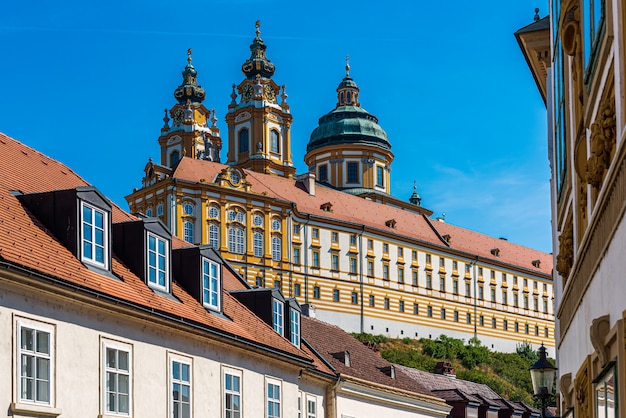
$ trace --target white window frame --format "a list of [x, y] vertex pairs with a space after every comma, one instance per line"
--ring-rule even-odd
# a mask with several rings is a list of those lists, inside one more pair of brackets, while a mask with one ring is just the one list
[[235, 254], [245, 254], [245, 228], [241, 225], [235, 224], [231, 224], [228, 228], [228, 242], [229, 252]]
[[[169, 415], [170, 417], [174, 416], [174, 409], [181, 406], [182, 402], [176, 403], [173, 390], [175, 384], [181, 385], [187, 385], [189, 389], [189, 418], [193, 418], [193, 359], [173, 353], [168, 353], [168, 403]], [[175, 362], [181, 365], [185, 365], [189, 367], [189, 372], [188, 381], [182, 380], [182, 366], [180, 372], [180, 376], [176, 378], [173, 373], [173, 368]], [[184, 418], [181, 411], [177, 417]]]
[[[282, 383], [279, 379], [271, 378], [266, 376], [265, 381], [265, 418], [278, 418], [282, 417]], [[270, 401], [272, 405], [272, 415], [270, 415]], [[272, 393], [270, 393], [270, 385], [272, 385]], [[277, 413], [273, 410], [277, 405]], [[278, 390], [278, 396], [276, 396], [276, 387]]]
[[185, 241], [192, 244], [194, 243], [194, 233], [195, 231], [194, 222], [189, 220], [185, 220], [183, 223], [183, 237], [184, 241]]
[[[50, 408], [52, 413], [56, 412], [53, 408], [55, 404], [55, 370], [56, 350], [55, 325], [25, 318], [19, 317], [15, 319], [15, 344], [14, 375], [15, 397], [14, 402], [11, 406], [12, 411], [29, 411], [39, 407]], [[23, 388], [22, 385], [22, 355], [45, 359], [48, 359], [48, 401], [38, 401], [35, 394], [34, 399], [30, 399], [22, 397]], [[34, 331], [48, 334], [49, 353], [40, 353], [33, 350], [22, 349], [22, 328], [30, 329]], [[56, 415], [60, 414], [59, 410]]]
[[[119, 416], [128, 416], [132, 415], [133, 407], [133, 354], [132, 345], [118, 341], [102, 338], [101, 343], [101, 411], [102, 417]], [[128, 376], [128, 412], [110, 411], [107, 407], [108, 392], [107, 375], [110, 371], [118, 376], [123, 375]], [[128, 353], [128, 370], [116, 368], [109, 368], [107, 361], [107, 349], [111, 349]]]
[[219, 249], [219, 227], [215, 222], [214, 224], [213, 222], [209, 224], [209, 244], [212, 248]]
[[284, 304], [279, 299], [273, 298], [272, 301], [272, 325], [274, 330], [281, 335], [284, 335]]
[[272, 260], [275, 261], [280, 261], [282, 257], [282, 246], [281, 237], [279, 236], [273, 236], [272, 239]]
[[[227, 418], [227, 410], [231, 411], [230, 418], [241, 418], [243, 413], [243, 384], [242, 371], [228, 367], [222, 367], [222, 406], [223, 404], [222, 413], [222, 417]], [[228, 389], [226, 385], [226, 379], [227, 375], [238, 378], [239, 380], [239, 390], [235, 392], [234, 388]], [[239, 411], [235, 411], [228, 408], [232, 406], [227, 401], [228, 394], [232, 397], [238, 397], [239, 401]], [[234, 414], [238, 412], [238, 416]]]
[[263, 257], [263, 232], [256, 229], [253, 233], [253, 252], [255, 257]]
[[307, 394], [306, 397], [306, 418], [316, 418], [317, 416], [317, 399], [314, 395]]
[[[203, 306], [216, 311], [221, 311], [221, 291], [222, 287], [221, 268], [220, 264], [205, 257], [202, 257], [202, 298]], [[205, 297], [208, 292], [208, 299]], [[215, 298], [215, 302], [212, 301], [213, 297]], [[208, 267], [208, 272], [204, 269]], [[213, 276], [213, 268], [215, 274]]]
[[[146, 255], [147, 257], [146, 262], [147, 282], [149, 287], [167, 292], [169, 292], [169, 267], [170, 263], [169, 244], [168, 240], [158, 235], [148, 232], [147, 231], [146, 242]], [[163, 272], [165, 276], [164, 285], [158, 284], [158, 277], [160, 272]], [[158, 257], [163, 256], [165, 260], [163, 269], [159, 268]], [[160, 240], [164, 243], [164, 254], [159, 253], [158, 246]], [[151, 252], [155, 254], [155, 260], [156, 264], [153, 267], [150, 262], [150, 256]], [[151, 237], [155, 239], [155, 250], [150, 250], [150, 239]], [[155, 270], [155, 282], [152, 281], [150, 277], [151, 268]]]
[[290, 333], [290, 340], [293, 345], [300, 347], [300, 329], [301, 325], [300, 316], [300, 312], [293, 308], [289, 308]]
[[[81, 200], [80, 211], [80, 247], [81, 261], [106, 269], [110, 268], [108, 260], [109, 256], [109, 238], [110, 234], [109, 227], [109, 212]], [[102, 245], [98, 244], [95, 239], [96, 231], [100, 229], [95, 224], [95, 214], [97, 211], [103, 215], [103, 224], [102, 228], [103, 240]], [[84, 218], [84, 210], [86, 209], [90, 210], [92, 214], [92, 223], [87, 223]], [[103, 262], [96, 260], [96, 248], [101, 246], [103, 254]], [[91, 247], [92, 257], [86, 257], [84, 249], [86, 243]], [[89, 227], [92, 239], [88, 240], [85, 237], [85, 226]]]

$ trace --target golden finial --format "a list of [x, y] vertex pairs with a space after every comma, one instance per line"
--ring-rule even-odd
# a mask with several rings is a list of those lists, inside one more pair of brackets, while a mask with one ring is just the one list
[[346, 76], [349, 77], [350, 66], [349, 61], [349, 56], [350, 55], [346, 54], [346, 68], [345, 66], [346, 72]]
[[191, 64], [192, 60], [192, 56], [191, 58], [192, 52], [192, 48], [188, 48], [187, 52], [188, 58], [187, 57], [188, 64]]
[[261, 32], [260, 29], [260, 24], [261, 24], [260, 20], [257, 20], [255, 24], [256, 31], [256, 35], [257, 39], [259, 37]]

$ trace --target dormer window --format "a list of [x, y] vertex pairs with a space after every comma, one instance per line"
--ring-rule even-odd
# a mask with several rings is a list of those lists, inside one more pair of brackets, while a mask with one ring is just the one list
[[500, 249], [496, 247], [496, 248], [491, 249], [490, 253], [496, 257], [499, 257], [500, 255]]
[[289, 308], [290, 332], [290, 340], [292, 344], [298, 347], [300, 346], [300, 312], [293, 308]]
[[275, 298], [272, 301], [272, 324], [275, 331], [281, 335], [284, 335], [284, 316], [283, 311], [284, 307], [283, 302]]
[[108, 239], [109, 235], [108, 226], [108, 212], [97, 208], [84, 202], [81, 202], [81, 233], [82, 249], [81, 260], [88, 263], [93, 264], [106, 269], [108, 268]]
[[330, 202], [326, 202], [321, 205], [320, 204], [320, 209], [325, 212], [332, 212], [332, 206], [333, 206]]
[[203, 305], [208, 308], [219, 311], [221, 310], [220, 301], [221, 283], [220, 270], [218, 264], [206, 258], [203, 258], [202, 277], [202, 289]]
[[168, 241], [148, 231], [147, 236], [148, 246], [147, 244], [147, 251], [148, 285], [153, 288], [167, 292], [169, 292], [168, 274], [169, 262], [169, 250]]

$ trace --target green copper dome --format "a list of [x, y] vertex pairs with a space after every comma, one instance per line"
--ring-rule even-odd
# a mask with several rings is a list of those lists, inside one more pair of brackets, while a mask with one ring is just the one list
[[340, 106], [320, 118], [318, 127], [312, 132], [307, 148], [307, 153], [319, 148], [332, 145], [345, 144], [366, 144], [378, 146], [385, 149], [390, 150], [391, 146], [386, 133], [378, 123], [378, 119], [374, 116], [358, 106]]

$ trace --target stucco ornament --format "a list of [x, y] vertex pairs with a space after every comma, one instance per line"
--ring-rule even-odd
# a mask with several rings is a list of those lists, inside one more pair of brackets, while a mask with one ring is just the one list
[[573, 227], [570, 219], [565, 226], [559, 237], [559, 252], [556, 259], [556, 267], [557, 271], [563, 278], [565, 283], [570, 272], [573, 262], [573, 255], [574, 251], [573, 244]]
[[591, 155], [587, 161], [586, 170], [586, 181], [593, 186], [597, 188], [601, 182], [605, 171], [610, 165], [611, 157], [615, 144], [616, 139], [615, 134], [616, 125], [615, 120], [615, 108], [614, 95], [611, 95], [602, 102], [598, 116], [591, 126]]

